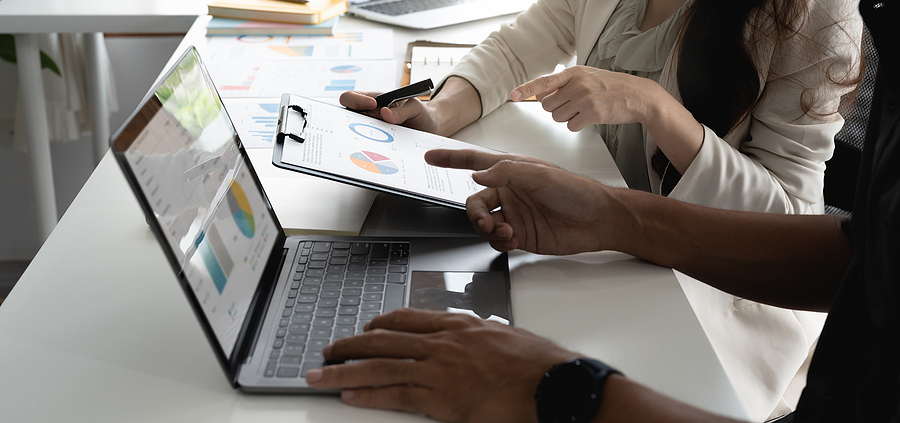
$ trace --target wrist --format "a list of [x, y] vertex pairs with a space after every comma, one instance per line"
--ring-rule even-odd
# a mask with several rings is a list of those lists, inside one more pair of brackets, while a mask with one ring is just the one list
[[603, 400], [603, 394], [608, 378], [614, 375], [621, 375], [620, 372], [600, 361], [582, 357], [568, 360], [556, 365], [545, 373], [534, 395], [537, 415], [539, 423], [586, 423], [591, 421], [599, 410]]
[[479, 94], [472, 84], [460, 77], [450, 76], [426, 104], [426, 106], [432, 114], [436, 127], [434, 133], [448, 137], [481, 117], [481, 103]]

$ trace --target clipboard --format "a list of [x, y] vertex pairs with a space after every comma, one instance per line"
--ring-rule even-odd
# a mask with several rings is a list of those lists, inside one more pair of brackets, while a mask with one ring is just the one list
[[410, 128], [391, 124], [339, 106], [304, 97], [285, 93], [281, 98], [276, 139], [271, 162], [277, 167], [381, 192], [394, 194], [442, 206], [465, 210], [465, 198], [485, 188], [473, 182], [470, 170], [440, 168], [428, 165], [424, 160], [425, 151], [436, 148], [473, 149], [495, 152], [494, 150]]

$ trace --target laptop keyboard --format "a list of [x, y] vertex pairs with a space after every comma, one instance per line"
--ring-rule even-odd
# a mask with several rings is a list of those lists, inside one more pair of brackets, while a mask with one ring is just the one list
[[478, 0], [396, 0], [398, 1], [382, 2], [374, 4], [361, 5], [360, 8], [379, 13], [392, 16], [396, 16], [444, 7], [472, 2]]
[[283, 307], [263, 377], [290, 378], [304, 377], [308, 370], [324, 366], [322, 351], [325, 346], [334, 341], [361, 332], [365, 324], [381, 313], [391, 311], [402, 306], [403, 294], [408, 277], [409, 243], [387, 243], [302, 241], [299, 257], [287, 296], [282, 301]]

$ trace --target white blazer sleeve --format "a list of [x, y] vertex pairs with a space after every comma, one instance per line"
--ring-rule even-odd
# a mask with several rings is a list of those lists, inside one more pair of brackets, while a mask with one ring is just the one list
[[[821, 213], [825, 163], [833, 153], [835, 135], [843, 126], [843, 120], [837, 112], [841, 96], [852, 88], [833, 81], [857, 75], [860, 60], [861, 22], [857, 12], [848, 6], [827, 7], [814, 3], [805, 29], [791, 40], [771, 48], [773, 60], [759, 101], [748, 119], [724, 139], [706, 127], [702, 148], [669, 196], [688, 202], [720, 208], [777, 213]], [[802, 101], [812, 106], [808, 113], [803, 113]], [[840, 25], [828, 25], [838, 19]]]
[[[539, 0], [509, 24], [504, 24], [463, 58], [450, 74], [464, 78], [474, 86], [481, 97], [483, 117], [508, 100], [510, 92], [516, 87], [538, 76], [552, 72], [556, 65], [571, 60], [575, 53], [574, 14], [582, 1], [576, 0]], [[439, 91], [446, 78], [437, 85]]]

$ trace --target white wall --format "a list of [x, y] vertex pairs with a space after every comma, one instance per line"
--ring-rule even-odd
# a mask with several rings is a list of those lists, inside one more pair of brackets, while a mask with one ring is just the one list
[[[38, 235], [26, 153], [19, 152], [12, 148], [11, 134], [17, 87], [17, 74], [15, 65], [0, 61], [0, 235], [0, 260], [30, 260], [39, 249]], [[141, 99], [176, 48], [182, 37], [152, 37], [107, 37], [106, 42], [113, 68], [120, 110], [111, 115], [111, 132], [115, 131]], [[53, 143], [51, 149], [57, 204], [59, 216], [63, 214], [93, 170], [90, 136], [67, 143]]]

